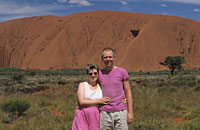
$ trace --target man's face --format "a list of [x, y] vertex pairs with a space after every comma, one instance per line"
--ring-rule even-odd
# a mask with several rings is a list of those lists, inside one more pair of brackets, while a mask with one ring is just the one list
[[104, 50], [102, 59], [106, 67], [112, 67], [113, 65], [114, 59], [115, 59], [112, 51], [105, 51]]

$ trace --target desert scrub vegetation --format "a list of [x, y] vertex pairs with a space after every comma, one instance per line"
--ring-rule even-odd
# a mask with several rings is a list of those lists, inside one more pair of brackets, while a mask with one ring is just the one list
[[[72, 122], [76, 105], [76, 95], [72, 94], [67, 94], [59, 93], [61, 94], [51, 95], [42, 95], [38, 94], [24, 95], [18, 95], [18, 97], [23, 98], [30, 102], [31, 106], [21, 117], [15, 118], [11, 120], [9, 115], [5, 112], [1, 111], [0, 113], [1, 119], [0, 128], [4, 129], [19, 130], [39, 130], [64, 129], [68, 130], [71, 129]], [[16, 97], [17, 96], [12, 94], [7, 97], [11, 99], [16, 98]], [[1, 101], [6, 99], [1, 98]]]
[[5, 112], [10, 112], [8, 113], [15, 114], [15, 112], [18, 116], [18, 117], [22, 115], [24, 112], [30, 108], [31, 104], [27, 101], [23, 99], [13, 99], [11, 100], [10, 100], [1, 104], [1, 110]]
[[[15, 99], [22, 99], [30, 103], [30, 107], [19, 116], [0, 109], [0, 129], [21, 130], [71, 130], [75, 110], [77, 103], [77, 98], [76, 93], [78, 85], [81, 81], [86, 81], [85, 70], [79, 70], [68, 69], [58, 70], [46, 70], [48, 71], [34, 70], [6, 69], [0, 69], [0, 104], [5, 103]], [[200, 80], [199, 71], [191, 70], [185, 70], [179, 72], [172, 77], [170, 71], [144, 72], [129, 72], [130, 76], [129, 81], [130, 79], [131, 88], [133, 96], [134, 122], [129, 125], [129, 130], [196, 130], [200, 129]]]
[[140, 129], [144, 130], [148, 129], [153, 130], [181, 130], [185, 129], [190, 130], [196, 130], [200, 128], [200, 115], [198, 114], [200, 109], [200, 96], [199, 94], [200, 78], [197, 74], [193, 74], [190, 73], [186, 74], [179, 74], [175, 76], [165, 75], [154, 75], [156, 74], [150, 75], [132, 75], [130, 78], [132, 87], [133, 97], [134, 114], [135, 118], [134, 122], [128, 127], [134, 130], [140, 130]]

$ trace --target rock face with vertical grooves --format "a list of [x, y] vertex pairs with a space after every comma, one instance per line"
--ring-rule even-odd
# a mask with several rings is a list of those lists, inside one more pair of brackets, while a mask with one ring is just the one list
[[78, 13], [63, 17], [49, 16], [23, 18], [0, 23], [0, 67], [15, 67], [25, 69], [50, 69], [73, 68], [83, 68], [89, 62], [95, 62], [102, 66], [101, 58], [101, 50], [105, 47], [114, 47], [117, 51], [115, 64], [125, 68], [129, 71], [152, 71], [166, 69], [158, 63], [163, 62], [166, 56], [175, 56], [180, 55], [185, 57], [186, 61], [186, 68], [200, 68], [200, 22], [189, 19], [173, 16], [172, 16], [123, 12], [119, 12], [104, 10], [95, 11]]

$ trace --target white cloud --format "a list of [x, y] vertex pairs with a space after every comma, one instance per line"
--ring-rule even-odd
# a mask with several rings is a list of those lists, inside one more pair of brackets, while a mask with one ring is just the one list
[[36, 15], [34, 15], [32, 16], [24, 14], [25, 15], [16, 15], [6, 16], [0, 17], [0, 23], [6, 21], [16, 19], [28, 17], [32, 17]]
[[90, 6], [92, 4], [86, 0], [69, 0], [69, 4], [77, 4], [81, 6]]
[[165, 12], [161, 14], [165, 15], [169, 15], [168, 14], [167, 12]]
[[[125, 0], [92, 0], [91, 1], [95, 2], [93, 1], [104, 2], [120, 2]], [[128, 2], [138, 2], [142, 0], [140, 0], [126, 0]]]
[[168, 6], [166, 4], [162, 4], [159, 6], [166, 7]]
[[66, 0], [56, 0], [60, 3], [66, 3], [68, 1]]
[[55, 14], [54, 12], [58, 10], [66, 9], [68, 7], [61, 6], [55, 3], [51, 4], [43, 4], [39, 5], [27, 4], [18, 4], [13, 2], [5, 1], [7, 2], [3, 1], [0, 0], [0, 13], [1, 17], [0, 18], [0, 22], [9, 20], [14, 19], [26, 17], [37, 16], [46, 15], [50, 15]]
[[200, 4], [200, 0], [161, 0], [164, 1], [173, 2], [186, 3], [196, 4]]
[[196, 12], [200, 12], [200, 9], [196, 8], [192, 11]]
[[129, 4], [125, 1], [121, 0], [120, 3], [124, 5]]
[[3, 14], [29, 14], [44, 13], [49, 11], [56, 10], [64, 8], [63, 6], [60, 6], [56, 4], [52, 4], [40, 5], [18, 5], [14, 3], [1, 3], [1, 0], [0, 2], [0, 12], [1, 16]]

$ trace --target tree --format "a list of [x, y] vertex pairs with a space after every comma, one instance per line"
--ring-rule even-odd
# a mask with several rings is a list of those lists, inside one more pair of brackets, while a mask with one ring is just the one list
[[164, 62], [160, 62], [161, 65], [168, 66], [168, 68], [171, 70], [171, 74], [174, 75], [175, 71], [175, 70], [179, 70], [183, 69], [183, 65], [185, 62], [185, 61], [184, 57], [180, 56], [168, 56], [166, 57]]

